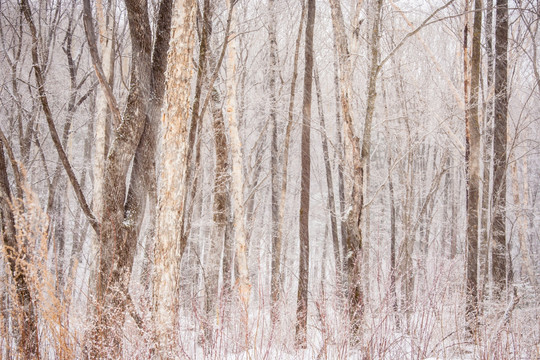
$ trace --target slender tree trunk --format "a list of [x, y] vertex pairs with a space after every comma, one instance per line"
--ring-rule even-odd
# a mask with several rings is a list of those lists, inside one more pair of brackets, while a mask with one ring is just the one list
[[[379, 60], [379, 38], [380, 40], [379, 30], [382, 13], [382, 6], [383, 0], [378, 0], [375, 5], [373, 26], [370, 41], [370, 56], [371, 60], [369, 77], [367, 87], [368, 92], [366, 114], [365, 119], [361, 152], [362, 182], [360, 191], [365, 193], [367, 190], [369, 171], [372, 126], [374, 114], [376, 97], [377, 97], [376, 87], [377, 79], [380, 68], [378, 64]], [[369, 240], [367, 236], [360, 237], [361, 246], [364, 258], [362, 260], [366, 277], [363, 282], [365, 287], [364, 301], [369, 298]], [[368, 220], [366, 209], [362, 209], [364, 205], [364, 194], [361, 196], [360, 213], [360, 217], [364, 216], [367, 224]]]
[[[471, 89], [469, 102], [467, 103], [466, 130], [466, 153], [467, 195], [467, 299], [466, 314], [470, 329], [472, 333], [476, 332], [477, 325], [478, 305], [478, 223], [479, 219], [478, 214], [480, 179], [480, 141], [479, 118], [478, 112], [479, 104], [481, 45], [482, 11], [482, 0], [475, 0], [475, 7], [473, 27], [472, 52], [470, 76], [471, 82]], [[467, 24], [465, 30], [465, 41], [467, 41]], [[467, 52], [464, 52], [464, 56], [468, 56]]]
[[494, 174], [492, 200], [494, 214], [493, 219], [493, 236], [492, 271], [495, 284], [495, 296], [500, 299], [504, 296], [504, 290], [509, 286], [506, 282], [507, 272], [506, 217], [506, 183], [507, 161], [507, 123], [508, 101], [507, 78], [508, 50], [508, 0], [497, 0], [495, 32], [496, 43], [495, 48], [495, 89], [494, 120], [494, 144], [493, 167]]
[[206, 310], [208, 321], [207, 340], [213, 341], [212, 329], [216, 324], [216, 318], [219, 322], [220, 314], [220, 310], [216, 305], [220, 300], [226, 294], [220, 293], [218, 289], [219, 275], [221, 254], [225, 244], [227, 235], [227, 224], [229, 219], [230, 199], [229, 189], [230, 187], [230, 180], [228, 155], [230, 151], [225, 131], [225, 126], [220, 97], [218, 91], [214, 87], [213, 91], [212, 108], [213, 119], [215, 152], [216, 160], [214, 186], [213, 213], [213, 218], [214, 224], [210, 243], [210, 247], [205, 267], [207, 268], [206, 273], [207, 288], [206, 301]]
[[[237, 111], [236, 96], [236, 55], [236, 23], [234, 13], [232, 15], [231, 31], [228, 35], [227, 60], [227, 82], [226, 111], [228, 120], [232, 163], [232, 173], [231, 194], [234, 200], [234, 222], [236, 263], [238, 272], [237, 279], [239, 293], [243, 316], [242, 323], [245, 329], [245, 350], [249, 345], [248, 323], [250, 290], [251, 288], [247, 260], [246, 237], [243, 185], [244, 184], [242, 147], [239, 132], [236, 111]], [[233, 0], [227, 0], [229, 11], [233, 11]]]
[[[525, 214], [522, 214], [523, 210], [519, 210], [516, 214], [518, 225], [519, 251], [524, 268], [530, 283], [535, 291], [538, 287], [538, 283], [534, 269], [533, 263], [530, 254], [528, 239], [528, 225]], [[512, 176], [512, 189], [514, 205], [523, 209], [527, 209], [528, 205], [528, 196], [527, 191], [523, 190], [523, 200], [520, 196], [518, 175], [517, 162], [514, 158], [510, 165]], [[524, 157], [523, 165], [524, 169], [523, 173], [524, 185], [527, 180], [525, 176], [526, 172], [526, 157]]]
[[[343, 144], [342, 134], [343, 126], [341, 115], [341, 97], [339, 75], [339, 64], [337, 44], [334, 31], [334, 59], [333, 63], [334, 71], [335, 100], [336, 112], [336, 151], [338, 179], [338, 188], [340, 208], [339, 207], [340, 215], [341, 251], [344, 257], [346, 257], [347, 250], [346, 235], [346, 222], [344, 221], [345, 209], [344, 161]], [[346, 261], [343, 261], [340, 271], [345, 272]]]
[[336, 274], [339, 274], [341, 267], [341, 262], [340, 247], [338, 235], [336, 213], [336, 209], [334, 191], [333, 180], [328, 146], [328, 142], [322, 100], [321, 86], [320, 83], [318, 69], [315, 68], [314, 73], [316, 89], [318, 109], [321, 132], [323, 154], [328, 192], [327, 205], [330, 217], [332, 239], [333, 245]]
[[280, 192], [279, 185], [278, 165], [277, 104], [276, 84], [278, 60], [276, 33], [276, 17], [275, 0], [269, 0], [268, 4], [269, 20], [268, 28], [269, 48], [269, 56], [270, 60], [269, 69], [269, 106], [271, 133], [271, 201], [272, 233], [272, 250], [271, 273], [271, 304], [272, 322], [274, 326], [278, 319], [278, 305], [281, 289], [280, 269], [281, 265], [281, 240], [279, 232], [279, 196]]
[[310, 149], [311, 115], [312, 86], [313, 70], [313, 45], [315, 14], [316, 9], [315, 4], [315, 0], [308, 0], [307, 5], [307, 15], [305, 45], [305, 56], [304, 89], [302, 113], [301, 167], [301, 187], [300, 202], [299, 225], [299, 244], [300, 248], [299, 261], [299, 274], [296, 319], [296, 345], [300, 348], [307, 348], [307, 323], [308, 301], [309, 271], [309, 233], [310, 177], [311, 164]]
[[362, 193], [363, 189], [363, 170], [359, 138], [355, 135], [352, 114], [352, 76], [351, 59], [348, 46], [343, 16], [340, 3], [336, 0], [330, 0], [333, 27], [339, 56], [340, 90], [342, 112], [344, 120], [346, 137], [352, 152], [352, 178], [351, 207], [346, 220], [346, 239], [347, 247], [344, 262], [347, 269], [347, 293], [353, 343], [357, 341], [363, 314], [364, 299], [361, 279], [362, 259], [362, 251], [361, 218], [363, 203]]
[[484, 129], [482, 191], [480, 240], [479, 249], [479, 300], [482, 301], [485, 295], [485, 290], [489, 275], [489, 271], [488, 267], [491, 232], [490, 222], [491, 216], [490, 192], [492, 180], [491, 175], [493, 144], [493, 69], [494, 62], [493, 49], [493, 0], [487, 0], [486, 5], [485, 30], [487, 65], [486, 77], [487, 99], [485, 106]]
[[[288, 116], [283, 147], [284, 147], [282, 161], [281, 183], [279, 205], [278, 238], [278, 244], [276, 245], [282, 246], [283, 238], [285, 215], [285, 209], [287, 192], [288, 172], [288, 165], [290, 141], [293, 123], [295, 97], [296, 93], [296, 84], [298, 73], [298, 64], [300, 48], [306, 10], [305, 2], [302, 0], [302, 10], [295, 45], [292, 76], [289, 97]], [[283, 263], [286, 264], [286, 250], [283, 254]], [[277, 320], [277, 315], [274, 316]]]

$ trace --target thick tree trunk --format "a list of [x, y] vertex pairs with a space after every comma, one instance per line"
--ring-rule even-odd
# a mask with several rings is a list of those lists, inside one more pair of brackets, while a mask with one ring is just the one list
[[300, 248], [299, 261], [299, 274], [296, 319], [296, 345], [300, 348], [307, 348], [307, 323], [308, 301], [309, 271], [309, 220], [311, 163], [310, 150], [311, 114], [312, 87], [313, 69], [313, 45], [315, 14], [316, 9], [315, 4], [315, 0], [308, 0], [307, 5], [307, 15], [305, 45], [305, 56], [304, 89], [302, 113], [301, 167], [301, 187], [300, 202], [299, 225], [299, 244]]
[[492, 196], [493, 214], [493, 236], [492, 271], [495, 284], [495, 296], [500, 299], [504, 296], [504, 290], [509, 286], [506, 282], [507, 270], [506, 219], [506, 184], [507, 162], [507, 122], [508, 104], [507, 75], [508, 53], [508, 0], [497, 0], [497, 4], [495, 32], [496, 43], [495, 48], [495, 93], [494, 116], [494, 142], [493, 171], [494, 175]]
[[192, 71], [191, 60], [194, 45], [196, 4], [194, 0], [175, 1], [172, 14], [171, 33], [167, 65], [165, 101], [162, 114], [162, 126], [160, 160], [161, 167], [158, 193], [157, 232], [155, 247], [154, 271], [153, 315], [157, 345], [157, 356], [163, 358], [173, 357], [176, 353], [175, 348], [177, 341], [176, 323], [178, 319], [178, 301], [180, 260], [181, 250], [184, 246], [182, 236], [183, 231], [181, 220], [185, 206], [183, 197], [186, 177], [187, 143], [187, 128], [189, 116]]

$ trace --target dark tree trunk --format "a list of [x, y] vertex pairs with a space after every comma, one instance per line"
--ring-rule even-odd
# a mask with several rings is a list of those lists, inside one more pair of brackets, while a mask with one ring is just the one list
[[[482, 5], [481, 0], [475, 0], [475, 9], [473, 27], [472, 52], [471, 65], [471, 89], [469, 102], [466, 111], [470, 115], [466, 117], [466, 151], [467, 199], [467, 270], [466, 274], [467, 282], [466, 316], [469, 323], [469, 328], [471, 332], [475, 332], [477, 327], [478, 299], [478, 289], [477, 285], [478, 277], [478, 214], [480, 179], [480, 138], [478, 110], [481, 50]], [[467, 52], [463, 55], [467, 56]]]
[[299, 226], [300, 252], [298, 294], [297, 301], [296, 324], [296, 344], [298, 348], [307, 348], [307, 323], [308, 301], [309, 259], [309, 226], [310, 184], [310, 168], [311, 164], [310, 151], [311, 107], [311, 102], [313, 70], [313, 45], [315, 14], [315, 0], [308, 0], [307, 6], [308, 6], [306, 27], [305, 52], [304, 91], [302, 113], [301, 167], [301, 184]]
[[507, 161], [507, 123], [508, 101], [507, 85], [508, 41], [508, 0], [497, 0], [496, 22], [495, 36], [496, 40], [495, 49], [495, 93], [494, 116], [494, 153], [493, 160], [494, 174], [492, 200], [494, 216], [493, 221], [493, 238], [492, 271], [495, 284], [495, 296], [501, 298], [506, 287], [507, 266], [506, 261], [507, 254], [506, 235], [506, 183]]

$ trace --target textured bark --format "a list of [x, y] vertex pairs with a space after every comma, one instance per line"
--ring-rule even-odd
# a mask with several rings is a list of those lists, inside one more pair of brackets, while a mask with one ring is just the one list
[[[206, 332], [207, 341], [213, 342], [213, 329], [219, 322], [221, 312], [217, 305], [222, 296], [227, 295], [219, 292], [219, 277], [221, 256], [225, 243], [227, 243], [227, 224], [229, 220], [230, 206], [230, 197], [229, 190], [230, 186], [229, 161], [228, 156], [230, 151], [225, 131], [225, 126], [222, 108], [222, 103], [218, 91], [214, 87], [213, 92], [212, 109], [214, 133], [214, 144], [216, 160], [214, 184], [213, 215], [214, 224], [210, 241], [210, 247], [205, 265], [206, 279], [206, 311], [208, 322]], [[226, 248], [224, 256], [227, 256], [226, 252], [231, 249]], [[224, 270], [224, 279], [226, 274]]]
[[332, 20], [337, 50], [339, 57], [339, 81], [342, 113], [348, 146], [352, 153], [352, 188], [350, 192], [351, 209], [346, 216], [346, 242], [347, 246], [345, 264], [347, 271], [347, 292], [353, 342], [357, 340], [363, 313], [364, 302], [361, 275], [363, 251], [361, 229], [361, 218], [363, 203], [362, 193], [363, 189], [363, 171], [359, 138], [355, 134], [352, 113], [352, 76], [351, 59], [348, 46], [343, 16], [340, 3], [336, 0], [330, 0]]
[[485, 6], [486, 10], [485, 23], [485, 35], [487, 63], [486, 76], [486, 81], [487, 95], [485, 105], [484, 128], [483, 153], [482, 195], [481, 210], [480, 242], [479, 247], [479, 300], [482, 301], [485, 294], [485, 289], [489, 276], [489, 253], [492, 230], [490, 226], [491, 213], [490, 194], [492, 180], [491, 173], [493, 146], [493, 79], [494, 56], [493, 51], [493, 0], [487, 0]]
[[[472, 50], [470, 76], [471, 84], [469, 101], [467, 102], [466, 117], [466, 167], [467, 189], [467, 262], [466, 281], [467, 285], [466, 314], [471, 332], [475, 332], [477, 327], [478, 301], [478, 241], [479, 237], [478, 228], [479, 219], [478, 214], [480, 187], [480, 164], [481, 154], [479, 120], [479, 102], [481, 54], [482, 0], [475, 0], [475, 7], [473, 27]], [[466, 35], [468, 30], [466, 25], [465, 29]], [[468, 56], [466, 50], [463, 56]], [[469, 75], [465, 74], [466, 80]], [[467, 41], [467, 35], [464, 40]]]
[[361, 179], [361, 190], [364, 194], [361, 197], [360, 212], [360, 220], [363, 215], [366, 221], [366, 234], [363, 238], [360, 231], [360, 241], [364, 258], [362, 260], [364, 268], [365, 278], [364, 283], [365, 291], [364, 298], [369, 300], [369, 250], [367, 229], [369, 225], [369, 221], [367, 209], [363, 209], [365, 194], [369, 180], [369, 167], [371, 148], [371, 137], [376, 98], [377, 98], [376, 86], [378, 74], [380, 70], [379, 59], [379, 38], [380, 40], [379, 29], [381, 20], [383, 0], [378, 0], [374, 5], [374, 15], [373, 26], [370, 39], [370, 58], [371, 62], [370, 67], [367, 88], [368, 92], [366, 113], [364, 125], [361, 152], [361, 166], [362, 170]]
[[328, 192], [327, 205], [330, 216], [331, 231], [335, 264], [336, 271], [339, 275], [339, 271], [342, 267], [341, 262], [340, 247], [338, 235], [336, 213], [336, 208], [332, 172], [328, 147], [328, 142], [322, 102], [321, 86], [319, 78], [318, 69], [315, 69], [314, 73], [317, 98], [318, 110], [320, 125], [322, 131], [321, 136], [322, 140], [323, 158], [325, 166], [326, 179]]
[[[21, 315], [13, 314], [13, 317], [18, 319], [17, 327], [19, 331], [19, 348], [20, 356], [25, 359], [40, 359], [38, 329], [38, 321], [33, 299], [29, 288], [27, 268], [23, 263], [27, 260], [26, 249], [20, 247], [17, 238], [13, 208], [14, 199], [12, 198], [8, 180], [6, 163], [4, 156], [4, 147], [9, 146], [4, 141], [4, 136], [0, 143], [0, 221], [2, 241], [10, 272], [15, 283], [16, 289], [17, 304], [16, 311], [21, 311]], [[17, 201], [23, 200], [20, 197]]]
[[160, 160], [161, 164], [157, 218], [157, 236], [155, 246], [154, 275], [153, 312], [158, 357], [165, 358], [174, 357], [177, 339], [176, 326], [178, 312], [179, 270], [181, 250], [183, 246], [181, 217], [185, 206], [183, 196], [187, 162], [187, 125], [189, 117], [190, 99], [190, 88], [192, 73], [191, 60], [194, 44], [196, 3], [192, 0], [174, 2], [166, 81], [165, 103], [163, 109]]
[[[251, 286], [247, 261], [246, 236], [243, 185], [244, 182], [242, 146], [239, 134], [238, 123], [237, 118], [236, 89], [236, 27], [235, 14], [232, 12], [232, 19], [228, 36], [227, 61], [226, 71], [227, 75], [226, 88], [227, 88], [226, 101], [226, 111], [229, 128], [230, 143], [232, 164], [232, 174], [231, 193], [233, 200], [233, 215], [235, 242], [235, 252], [237, 275], [237, 281], [242, 313], [242, 325], [245, 329], [246, 343], [242, 346], [249, 347], [248, 320], [248, 311]], [[233, 0], [227, 0], [229, 11], [233, 11]]]
[[315, 0], [307, 0], [307, 17], [306, 26], [305, 49], [304, 90], [303, 96], [302, 117], [301, 162], [301, 186], [300, 201], [299, 224], [299, 243], [300, 251], [299, 258], [298, 289], [296, 319], [296, 346], [299, 348], [307, 348], [307, 323], [308, 301], [309, 271], [309, 224], [310, 190], [311, 163], [310, 150], [311, 116], [311, 111], [313, 68], [313, 45], [315, 14], [316, 9]]
[[508, 0], [497, 0], [497, 4], [495, 32], [496, 41], [495, 50], [495, 93], [494, 116], [494, 140], [493, 171], [494, 175], [492, 196], [493, 214], [493, 227], [492, 272], [495, 285], [495, 296], [500, 299], [507, 286], [506, 280], [507, 272], [506, 217], [506, 183], [507, 161], [507, 122], [508, 102], [507, 75], [508, 53]]
[[274, 325], [277, 321], [278, 317], [278, 305], [281, 289], [281, 272], [280, 268], [281, 264], [281, 238], [279, 232], [279, 186], [278, 163], [277, 114], [277, 100], [276, 87], [278, 59], [277, 49], [276, 30], [275, 0], [268, 0], [268, 7], [269, 19], [268, 28], [269, 50], [269, 120], [271, 128], [271, 205], [272, 249], [271, 272], [271, 301], [272, 321]]
[[[161, 102], [159, 93], [163, 87], [164, 55], [163, 43], [168, 43], [170, 2], [162, 1], [154, 50], [158, 52], [152, 62], [151, 31], [146, 1], [134, 1], [126, 1], [132, 49], [132, 62], [130, 86], [125, 110], [121, 122], [115, 129], [106, 160], [104, 176], [108, 181], [104, 183], [101, 201], [101, 234], [97, 256], [98, 266], [95, 277], [94, 300], [97, 307], [93, 315], [93, 325], [90, 335], [88, 357], [119, 356], [122, 352], [122, 330], [127, 308], [140, 326], [139, 317], [134, 312], [128, 289], [140, 226], [142, 222], [147, 194], [154, 192], [155, 176], [154, 163], [156, 126], [155, 121]], [[131, 163], [132, 167], [129, 188], [125, 185]]]
[[[96, 217], [100, 218], [102, 205], [101, 203], [104, 178], [104, 169], [108, 148], [110, 135], [109, 130], [110, 115], [111, 115], [104, 88], [101, 86], [97, 89], [96, 100], [95, 137], [93, 171], [93, 210]], [[107, 8], [103, 7], [103, 0], [96, 1], [97, 15], [97, 20], [99, 31], [99, 48], [101, 49], [103, 74], [109, 86], [113, 87], [114, 71], [114, 47], [115, 33], [114, 35], [115, 22], [116, 0], [107, 1]]]
[[[336, 125], [336, 150], [335, 152], [337, 160], [338, 185], [340, 218], [341, 250], [344, 258], [347, 252], [346, 235], [346, 222], [344, 221], [345, 207], [345, 202], [344, 165], [344, 160], [342, 132], [343, 126], [341, 115], [341, 99], [339, 75], [339, 63], [337, 47], [337, 43], [335, 39], [335, 31], [334, 34], [334, 59], [333, 63], [335, 95], [336, 119], [335, 117]], [[342, 262], [342, 268], [338, 270], [345, 272], [345, 266], [346, 262]]]

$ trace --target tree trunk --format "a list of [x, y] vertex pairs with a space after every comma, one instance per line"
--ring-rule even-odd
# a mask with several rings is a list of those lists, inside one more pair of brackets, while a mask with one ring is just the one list
[[[13, 318], [19, 320], [16, 326], [20, 332], [19, 339], [20, 355], [25, 359], [40, 359], [38, 329], [38, 321], [33, 299], [30, 290], [28, 281], [27, 266], [24, 265], [27, 259], [26, 249], [20, 248], [15, 225], [15, 219], [13, 211], [14, 202], [10, 191], [6, 165], [3, 148], [9, 145], [0, 139], [0, 221], [2, 240], [9, 268], [16, 287], [16, 292], [17, 310], [23, 312], [17, 317], [14, 310], [13, 314]], [[14, 201], [21, 201], [23, 199], [18, 199]]]
[[185, 209], [183, 194], [186, 186], [187, 132], [190, 104], [190, 94], [192, 73], [191, 60], [194, 45], [196, 4], [194, 0], [186, 0], [174, 2], [167, 67], [165, 101], [162, 114], [162, 127], [160, 161], [161, 167], [158, 193], [157, 234], [155, 246], [153, 308], [153, 318], [156, 331], [157, 351], [159, 357], [166, 358], [173, 356], [177, 342], [178, 301], [180, 260], [181, 251], [184, 246], [182, 236], [182, 214]]
[[[226, 88], [227, 86], [226, 109], [229, 127], [229, 133], [231, 145], [232, 171], [232, 179], [231, 194], [233, 198], [234, 208], [234, 219], [235, 247], [237, 270], [237, 280], [242, 312], [242, 324], [245, 330], [245, 349], [249, 348], [248, 319], [248, 310], [251, 286], [250, 281], [247, 261], [246, 234], [244, 214], [244, 202], [243, 185], [244, 181], [243, 170], [243, 162], [242, 147], [240, 138], [236, 113], [237, 109], [236, 100], [236, 38], [236, 25], [234, 13], [232, 15], [231, 30], [228, 36], [227, 61], [227, 66], [226, 71], [227, 75]], [[234, 4], [232, 0], [227, 0], [229, 11], [233, 11]]]
[[491, 172], [493, 145], [493, 97], [492, 93], [493, 83], [493, 67], [494, 63], [493, 48], [493, 0], [486, 0], [485, 32], [487, 63], [486, 77], [487, 99], [485, 106], [484, 129], [483, 156], [482, 192], [480, 237], [479, 252], [479, 301], [482, 301], [485, 295], [485, 290], [489, 276], [489, 271], [488, 267], [489, 259], [489, 252], [492, 230], [490, 226], [491, 213], [490, 194], [492, 180], [491, 176]]
[[[530, 254], [528, 239], [528, 223], [525, 214], [523, 214], [523, 209], [527, 209], [528, 205], [528, 194], [524, 188], [523, 195], [523, 199], [520, 198], [518, 174], [517, 166], [517, 162], [514, 158], [510, 165], [512, 176], [512, 189], [514, 206], [520, 209], [516, 211], [516, 217], [519, 225], [518, 229], [519, 245], [519, 251], [524, 268], [530, 283], [535, 291], [537, 290], [538, 284], [532, 260]], [[526, 176], [526, 154], [523, 159], [523, 179], [525, 185], [527, 181]]]
[[507, 77], [508, 51], [508, 0], [497, 0], [497, 5], [495, 31], [496, 42], [495, 47], [495, 89], [494, 120], [494, 144], [493, 167], [494, 176], [492, 197], [493, 211], [493, 236], [492, 271], [495, 284], [495, 297], [501, 299], [504, 295], [504, 291], [508, 286], [506, 282], [507, 270], [506, 259], [507, 255], [506, 234], [506, 194], [507, 150], [507, 124], [508, 102]]
[[352, 77], [351, 58], [349, 52], [340, 2], [336, 0], [330, 0], [333, 27], [339, 56], [340, 90], [342, 112], [344, 120], [346, 137], [352, 152], [352, 176], [351, 207], [346, 220], [346, 240], [347, 246], [345, 264], [347, 271], [348, 302], [352, 334], [354, 343], [358, 338], [357, 336], [360, 332], [360, 325], [363, 314], [364, 299], [361, 280], [362, 258], [361, 216], [363, 204], [363, 172], [361, 152], [358, 138], [355, 134], [352, 115]]
[[[472, 52], [470, 76], [471, 82], [471, 89], [469, 102], [466, 98], [468, 116], [465, 117], [466, 123], [466, 167], [467, 189], [467, 292], [466, 318], [469, 323], [469, 328], [472, 333], [476, 332], [478, 308], [478, 289], [477, 285], [478, 279], [478, 214], [480, 179], [480, 138], [478, 108], [479, 101], [481, 54], [482, 0], [475, 0], [475, 7], [473, 27]], [[467, 34], [468, 28], [466, 24], [465, 29], [465, 41], [467, 41]], [[468, 56], [466, 50], [463, 56]]]
[[315, 14], [315, 0], [308, 0], [305, 45], [304, 97], [303, 95], [302, 120], [301, 161], [301, 185], [300, 202], [299, 225], [299, 238], [300, 242], [298, 291], [296, 317], [296, 344], [298, 348], [307, 348], [307, 323], [308, 301], [309, 271], [309, 233], [310, 177], [311, 164], [310, 149], [311, 110], [313, 67], [313, 45]]
[[[284, 147], [282, 161], [281, 186], [280, 190], [279, 207], [278, 234], [278, 240], [276, 246], [276, 253], [278, 247], [282, 247], [285, 216], [285, 208], [287, 191], [288, 175], [288, 165], [290, 141], [293, 123], [295, 97], [296, 93], [296, 84], [298, 73], [298, 62], [304, 21], [306, 13], [306, 7], [304, 2], [302, 2], [302, 10], [295, 45], [292, 76], [289, 97], [288, 116], [283, 147]], [[281, 263], [281, 250], [279, 250], [280, 256], [279, 262]], [[277, 321], [277, 314], [274, 314], [274, 317]], [[278, 268], [277, 263], [275, 268]], [[285, 251], [283, 255], [285, 258]]]
[[272, 250], [271, 273], [271, 304], [272, 322], [274, 326], [278, 319], [278, 305], [281, 288], [280, 264], [281, 256], [281, 240], [279, 232], [279, 195], [280, 191], [279, 186], [278, 163], [277, 114], [277, 100], [276, 87], [278, 59], [276, 33], [276, 27], [275, 0], [269, 0], [268, 4], [269, 20], [268, 28], [269, 48], [269, 56], [270, 60], [269, 69], [269, 106], [271, 133], [271, 201], [272, 231]]
[[317, 99], [319, 118], [321, 130], [321, 134], [323, 154], [328, 192], [327, 205], [330, 217], [331, 231], [333, 245], [336, 275], [339, 274], [341, 267], [341, 262], [340, 247], [338, 235], [336, 213], [333, 179], [328, 146], [328, 142], [325, 122], [323, 105], [322, 104], [322, 95], [318, 69], [314, 70]]

